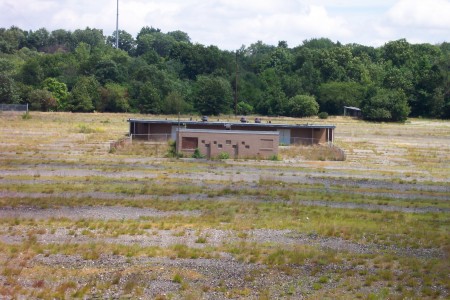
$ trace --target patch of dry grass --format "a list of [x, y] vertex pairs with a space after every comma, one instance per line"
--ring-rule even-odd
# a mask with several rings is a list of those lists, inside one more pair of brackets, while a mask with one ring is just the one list
[[[30, 197], [5, 196], [0, 199], [1, 206], [31, 206], [35, 207], [84, 206], [148, 207], [164, 211], [199, 211], [200, 215], [178, 215], [117, 220], [52, 218], [43, 220], [14, 217], [0, 218], [0, 236], [15, 242], [0, 243], [0, 298], [87, 298], [116, 293], [145, 298], [149, 283], [160, 277], [178, 287], [172, 294], [155, 296], [195, 299], [213, 292], [225, 297], [295, 298], [307, 295], [313, 298], [448, 298], [448, 255], [450, 247], [450, 226], [448, 196], [450, 151], [448, 143], [449, 121], [412, 120], [407, 124], [368, 123], [348, 118], [310, 119], [272, 118], [272, 123], [332, 123], [336, 125], [335, 143], [345, 150], [348, 159], [343, 161], [327, 146], [299, 147], [281, 147], [282, 161], [224, 161], [203, 162], [163, 159], [167, 149], [163, 144], [134, 143], [110, 153], [110, 143], [124, 137], [128, 130], [127, 118], [150, 117], [122, 114], [32, 113], [32, 119], [23, 120], [20, 115], [0, 114], [0, 193], [29, 193]], [[148, 258], [191, 259], [204, 258], [218, 260], [230, 255], [245, 265], [257, 264], [262, 267], [240, 279], [241, 286], [231, 286], [229, 282], [217, 280], [214, 286], [205, 281], [210, 274], [199, 274], [191, 269], [176, 269], [169, 266], [141, 265]], [[251, 231], [256, 229], [271, 230], [291, 230], [293, 238], [306, 236], [312, 239], [336, 240], [379, 249], [370, 254], [348, 251], [336, 251], [313, 245], [308, 246], [250, 242]], [[442, 212], [420, 214], [388, 211], [304, 206], [301, 201], [318, 201], [404, 207], [441, 208]], [[188, 238], [191, 230], [197, 232], [192, 248], [183, 244], [151, 246], [120, 242], [119, 236], [127, 236], [133, 239], [159, 237], [164, 232], [173, 238]], [[83, 243], [40, 243], [40, 237], [56, 235], [62, 233], [87, 241]], [[228, 231], [235, 240], [213, 245], [214, 237], [206, 233], [212, 229]], [[102, 192], [117, 196], [110, 199], [95, 197], [61, 197], [63, 193], [79, 194], [84, 192]], [[41, 263], [36, 258], [57, 258], [65, 255], [72, 264], [64, 265]], [[258, 286], [260, 278], [278, 278], [284, 278], [277, 287]], [[383, 181], [406, 186], [399, 190], [384, 188]], [[120, 265], [108, 265], [105, 256], [121, 261]], [[342, 179], [357, 185], [333, 183]], [[31, 197], [34, 193], [44, 193], [45, 197]], [[364, 180], [373, 184], [368, 186], [358, 185]], [[413, 253], [426, 253], [423, 257]]]
[[280, 156], [284, 159], [295, 159], [311, 161], [344, 161], [346, 157], [344, 151], [337, 146], [327, 145], [319, 145], [305, 146], [294, 145], [286, 147], [287, 146], [280, 147]]

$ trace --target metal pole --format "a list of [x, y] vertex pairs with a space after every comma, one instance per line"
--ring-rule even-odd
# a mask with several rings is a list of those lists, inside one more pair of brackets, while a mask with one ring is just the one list
[[175, 142], [175, 152], [178, 157], [179, 152], [178, 154], [178, 146], [181, 142], [179, 140], [180, 124], [180, 112], [178, 112], [178, 127], [176, 131]]
[[117, 0], [117, 8], [116, 25], [116, 49], [120, 48], [119, 47], [119, 33], [118, 29], [119, 13], [119, 0]]
[[235, 62], [236, 66], [235, 82], [235, 116], [237, 116], [237, 112], [238, 94], [238, 49], [236, 52]]

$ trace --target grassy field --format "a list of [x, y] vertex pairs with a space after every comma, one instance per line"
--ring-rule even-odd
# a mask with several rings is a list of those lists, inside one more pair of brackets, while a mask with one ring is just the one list
[[31, 118], [23, 118], [21, 114], [2, 112], [0, 120], [0, 298], [54, 299], [58, 298], [243, 299], [449, 299], [450, 205], [450, 122], [412, 118], [405, 124], [368, 123], [348, 118], [310, 119], [273, 118], [272, 123], [323, 123], [336, 125], [335, 144], [346, 152], [346, 161], [335, 161], [319, 147], [280, 147], [280, 160], [205, 160], [166, 158], [168, 145], [135, 143], [112, 151], [109, 144], [127, 136], [129, 118], [150, 117], [121, 114], [31, 113]]

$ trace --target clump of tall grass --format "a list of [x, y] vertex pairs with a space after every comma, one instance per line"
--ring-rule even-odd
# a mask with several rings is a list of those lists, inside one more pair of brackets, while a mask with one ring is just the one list
[[78, 124], [77, 128], [77, 132], [80, 133], [88, 134], [91, 133], [100, 133], [104, 132], [104, 130], [103, 128], [95, 127], [95, 128], [83, 123], [79, 124]]
[[23, 121], [24, 120], [28, 120], [32, 118], [31, 113], [30, 115], [29, 111], [25, 112], [22, 116]]

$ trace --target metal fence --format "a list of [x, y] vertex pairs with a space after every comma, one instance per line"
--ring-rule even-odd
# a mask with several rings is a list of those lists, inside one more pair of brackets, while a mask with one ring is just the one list
[[28, 104], [0, 104], [0, 111], [13, 111], [28, 112]]
[[321, 139], [309, 138], [291, 137], [290, 140], [290, 144], [293, 145], [312, 145], [317, 144], [321, 141], [319, 140]]

